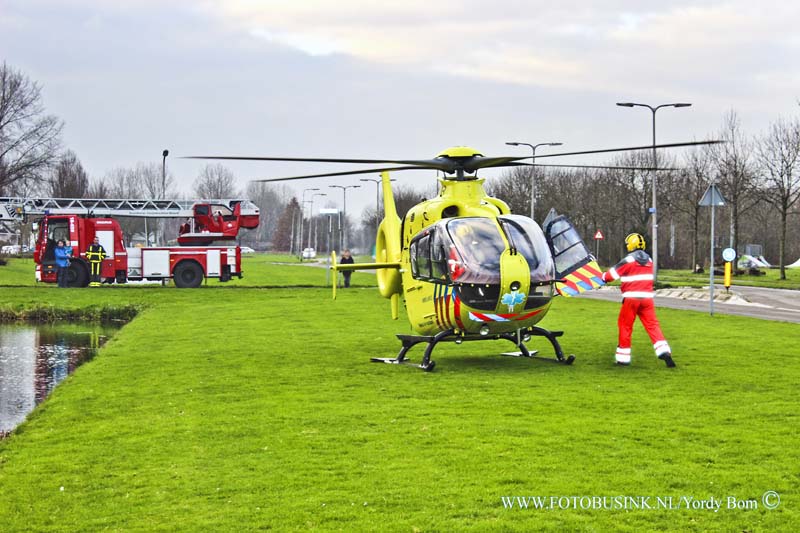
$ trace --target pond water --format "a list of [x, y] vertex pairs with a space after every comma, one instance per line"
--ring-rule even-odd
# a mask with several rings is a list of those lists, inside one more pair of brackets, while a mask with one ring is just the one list
[[5, 437], [12, 430], [70, 374], [82, 363], [91, 359], [118, 327], [95, 324], [72, 323], [51, 325], [33, 324], [0, 324], [0, 438]]

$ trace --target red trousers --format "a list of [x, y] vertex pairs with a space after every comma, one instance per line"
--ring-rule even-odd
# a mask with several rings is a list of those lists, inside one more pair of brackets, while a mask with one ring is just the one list
[[645, 329], [650, 337], [657, 355], [664, 353], [668, 353], [670, 349], [661, 330], [660, 325], [656, 316], [654, 302], [652, 298], [624, 298], [620, 311], [618, 319], [619, 338], [617, 347], [626, 350], [630, 355], [631, 339], [634, 321], [638, 316]]

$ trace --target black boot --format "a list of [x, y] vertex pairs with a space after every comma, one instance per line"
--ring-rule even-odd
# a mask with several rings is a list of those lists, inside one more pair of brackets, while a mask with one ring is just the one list
[[671, 353], [667, 352], [658, 356], [658, 359], [663, 360], [668, 368], [672, 368], [676, 367], [676, 365], [671, 356]]

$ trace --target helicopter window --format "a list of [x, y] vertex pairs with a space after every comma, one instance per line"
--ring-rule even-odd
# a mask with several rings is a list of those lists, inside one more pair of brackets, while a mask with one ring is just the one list
[[416, 251], [414, 264], [415, 263], [417, 276], [425, 278], [431, 278], [430, 245], [430, 235], [428, 234], [417, 240], [414, 247]]
[[455, 247], [449, 252], [451, 255], [450, 274], [452, 281], [463, 283], [500, 283], [500, 256], [507, 247], [494, 220], [489, 218], [470, 217], [447, 220], [446, 227]]
[[516, 215], [498, 217], [512, 246], [526, 259], [530, 270], [531, 282], [551, 281], [554, 277], [554, 269], [550, 250], [543, 232], [535, 222], [529, 218]]
[[410, 245], [409, 248], [410, 263], [412, 275], [415, 279], [419, 277], [419, 273], [417, 267], [417, 251], [418, 251], [416, 242]]
[[555, 258], [556, 269], [558, 273], [566, 271], [573, 266], [585, 260], [590, 254], [577, 231], [567, 220], [557, 220], [548, 230], [551, 237], [551, 244]]
[[447, 261], [446, 246], [441, 240], [435, 237], [440, 233], [434, 234], [434, 239], [431, 248], [431, 270], [432, 278], [439, 280], [447, 280]]
[[437, 230], [438, 226], [434, 225], [425, 229], [422, 234], [413, 238], [409, 246], [409, 252], [412, 276], [416, 279], [424, 279], [430, 281], [444, 283], [448, 282], [448, 257], [447, 252], [450, 244], [446, 236], [446, 232], [443, 228]]

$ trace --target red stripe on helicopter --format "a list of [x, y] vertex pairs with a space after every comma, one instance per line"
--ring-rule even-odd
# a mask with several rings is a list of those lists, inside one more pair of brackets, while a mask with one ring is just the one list
[[[445, 303], [447, 312], [445, 316], [446, 316], [446, 320], [448, 328], [453, 328], [453, 320], [451, 317], [450, 310], [451, 296], [452, 292], [453, 288], [451, 287], [445, 287]], [[451, 291], [451, 292], [448, 292], [448, 288]]]
[[438, 299], [439, 320], [440, 322], [439, 327], [442, 329], [446, 328], [447, 321], [446, 320], [446, 311], [445, 306], [446, 304], [444, 295], [443, 295], [446, 289], [444, 286], [438, 286], [438, 294], [437, 301]]
[[523, 315], [519, 318], [516, 320], [525, 320], [534, 316], [542, 312], [543, 310], [544, 309], [540, 309], [524, 315]]
[[440, 328], [443, 329], [447, 328], [449, 320], [448, 317], [449, 310], [447, 306], [447, 286], [440, 286], [439, 291], [439, 299], [440, 321]]
[[454, 286], [453, 290], [452, 295], [454, 303], [454, 312], [455, 320], [459, 329], [464, 330], [464, 325], [461, 319], [460, 300]]
[[448, 322], [447, 295], [447, 286], [440, 286], [439, 295], [440, 324], [440, 328], [444, 329], [448, 327]]
[[436, 324], [439, 329], [444, 329], [441, 322], [440, 311], [440, 301], [439, 296], [440, 288], [437, 284], [434, 287], [434, 296], [433, 300], [435, 313], [435, 320]]

